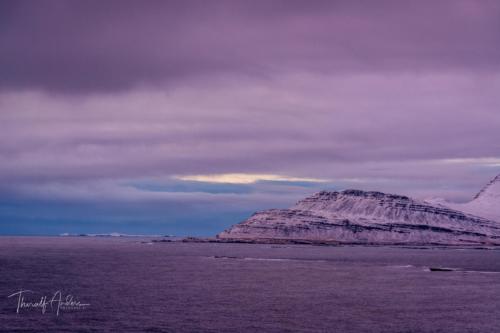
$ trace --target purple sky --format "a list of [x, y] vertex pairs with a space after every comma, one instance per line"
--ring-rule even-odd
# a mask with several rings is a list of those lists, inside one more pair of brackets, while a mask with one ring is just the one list
[[124, 231], [191, 233], [210, 234], [238, 221], [256, 209], [288, 206], [297, 199], [320, 189], [361, 188], [401, 193], [421, 198], [437, 196], [459, 201], [468, 200], [481, 186], [500, 171], [500, 2], [496, 1], [132, 1], [4, 1], [0, 2], [0, 209], [1, 233]]

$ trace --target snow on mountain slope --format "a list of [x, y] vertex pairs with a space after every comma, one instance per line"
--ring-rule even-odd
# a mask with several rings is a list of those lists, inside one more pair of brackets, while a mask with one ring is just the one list
[[433, 205], [403, 196], [374, 192], [368, 192], [357, 190], [347, 190], [340, 192], [320, 192], [300, 201], [289, 209], [274, 209], [258, 212], [246, 220], [217, 235], [218, 239], [240, 239], [251, 240], [268, 239], [324, 241], [344, 243], [417, 244], [500, 244], [500, 225], [492, 221], [463, 213], [459, 211], [442, 206]]
[[490, 219], [500, 223], [500, 174], [491, 181], [475, 196], [473, 200], [464, 204], [442, 203], [449, 207], [463, 211], [472, 214]]

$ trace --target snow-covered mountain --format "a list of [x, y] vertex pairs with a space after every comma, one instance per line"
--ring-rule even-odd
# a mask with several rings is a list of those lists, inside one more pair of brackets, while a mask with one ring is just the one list
[[290, 209], [274, 209], [258, 212], [246, 220], [217, 235], [220, 240], [305, 240], [326, 242], [353, 243], [398, 244], [493, 244], [500, 245], [500, 223], [465, 213], [439, 205], [435, 205], [422, 201], [415, 200], [405, 196], [356, 190], [347, 190], [340, 192], [332, 192], [322, 191], [300, 201]]
[[492, 180], [476, 195], [472, 201], [464, 204], [456, 204], [443, 201], [440, 204], [472, 214], [484, 217], [496, 221], [500, 223], [500, 174]]

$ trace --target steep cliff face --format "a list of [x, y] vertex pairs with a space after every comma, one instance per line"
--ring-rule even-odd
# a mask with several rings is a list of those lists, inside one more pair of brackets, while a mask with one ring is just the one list
[[444, 204], [456, 209], [457, 209], [476, 215], [484, 217], [489, 219], [494, 220], [500, 223], [500, 174], [491, 181], [476, 195], [472, 201], [465, 204]]
[[300, 201], [289, 209], [272, 209], [256, 213], [247, 220], [234, 226], [218, 235], [218, 239], [288, 239], [322, 241], [345, 243], [410, 244], [500, 244], [500, 224], [442, 206], [433, 205], [402, 196], [377, 192], [368, 192], [357, 190], [347, 190], [340, 192], [320, 192]]

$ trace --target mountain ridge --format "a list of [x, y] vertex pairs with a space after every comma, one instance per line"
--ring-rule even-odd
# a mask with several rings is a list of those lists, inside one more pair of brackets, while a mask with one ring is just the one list
[[[486, 185], [474, 196], [473, 200], [479, 199], [481, 198], [486, 194], [494, 187], [496, 187], [496, 185], [499, 185], [500, 186], [500, 174], [494, 178]], [[496, 192], [500, 195], [500, 187]]]
[[500, 223], [464, 212], [447, 206], [433, 204], [401, 195], [372, 191], [348, 189], [343, 191], [321, 191], [299, 201], [288, 209], [273, 209], [257, 212], [248, 219], [231, 227], [217, 235], [217, 239], [226, 240], [236, 239], [255, 240], [272, 239], [324, 241], [341, 243], [380, 244], [445, 244], [449, 245], [486, 244], [500, 245]]
[[500, 223], [500, 174], [495, 177], [478, 192], [471, 201], [459, 204], [448, 202], [444, 200], [439, 200], [439, 204], [471, 214], [481, 216]]

